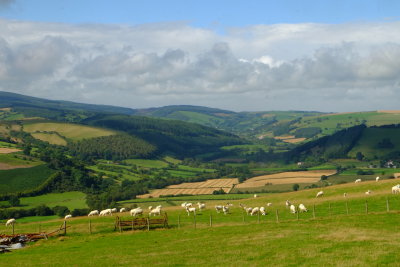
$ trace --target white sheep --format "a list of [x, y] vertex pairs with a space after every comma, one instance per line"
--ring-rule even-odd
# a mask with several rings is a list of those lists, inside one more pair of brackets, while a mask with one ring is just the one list
[[140, 207], [136, 207], [138, 208], [131, 209], [130, 212], [131, 216], [134, 216], [143, 215], [143, 209]]
[[366, 195], [370, 195], [372, 192], [373, 191], [369, 190], [365, 192]]
[[112, 210], [110, 209], [106, 209], [101, 211], [100, 212], [99, 216], [104, 216], [108, 215], [112, 216]]
[[87, 215], [90, 216], [99, 215], [99, 211], [98, 210], [94, 210], [92, 211]]
[[155, 208], [150, 210], [149, 215], [154, 215], [152, 216], [161, 215], [161, 210], [162, 206], [160, 206], [162, 205], [158, 206]]
[[305, 206], [304, 204], [299, 204], [299, 206], [298, 207], [300, 212], [308, 212], [308, 210]]
[[317, 198], [323, 196], [324, 194], [324, 192], [323, 191], [319, 191], [316, 195]]
[[111, 211], [112, 213], [116, 213], [118, 211], [117, 208], [115, 208], [111, 209]]
[[380, 179], [380, 178], [378, 175], [375, 179], [377, 183]]
[[254, 198], [257, 198], [259, 196], [256, 194], [254, 194]]
[[219, 213], [223, 210], [223, 206], [221, 205], [216, 205], [215, 208], [217, 213]]
[[249, 207], [247, 208], [245, 208], [245, 210], [248, 216], [249, 215], [252, 213], [253, 208]]
[[222, 210], [225, 215], [228, 213], [229, 213], [229, 206], [233, 205], [232, 204], [228, 205], [230, 204], [227, 205], [222, 207]]
[[287, 199], [285, 203], [286, 207], [287, 208], [288, 208], [293, 204], [288, 200]]
[[265, 207], [260, 207], [259, 209], [260, 213], [264, 216], [266, 215], [266, 212]]
[[296, 208], [293, 204], [291, 205], [290, 206], [290, 212], [292, 213], [296, 213], [297, 212]]
[[267, 207], [273, 206], [272, 205], [272, 203], [267, 203]]
[[360, 183], [362, 180], [359, 178], [355, 180], [355, 183]]
[[395, 194], [400, 193], [400, 184], [398, 184], [392, 187], [392, 194]]
[[343, 197], [347, 197], [347, 193], [345, 193], [347, 192], [343, 193]]
[[252, 216], [256, 214], [258, 214], [259, 210], [259, 207], [254, 207], [256, 208], [253, 208], [250, 215]]
[[186, 206], [184, 207], [192, 207], [194, 205], [191, 203], [186, 203]]
[[205, 203], [202, 203], [198, 202], [197, 204], [200, 211], [201, 211], [206, 208], [206, 207]]
[[185, 202], [181, 204], [182, 209], [183, 208], [187, 208], [186, 207], [187, 202]]
[[67, 219], [72, 218], [72, 215], [70, 214], [69, 214], [64, 217], [65, 221]]
[[196, 215], [196, 207], [186, 207], [186, 210], [189, 217], [190, 213], [194, 213], [192, 214]]
[[13, 218], [12, 218], [8, 220], [7, 221], [5, 225], [8, 226], [12, 225], [16, 223], [16, 220]]
[[126, 212], [126, 208], [121, 208], [119, 212], [122, 213], [122, 212]]

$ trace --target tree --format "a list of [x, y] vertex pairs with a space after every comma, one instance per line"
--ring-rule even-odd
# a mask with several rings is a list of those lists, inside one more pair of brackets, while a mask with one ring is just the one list
[[364, 157], [364, 156], [361, 152], [357, 152], [356, 155], [356, 159], [360, 161], [362, 161]]
[[294, 184], [293, 187], [293, 191], [298, 191], [299, 187], [300, 187], [299, 184]]
[[14, 207], [19, 206], [20, 204], [20, 199], [16, 196], [14, 195], [10, 197], [8, 201], [11, 206]]

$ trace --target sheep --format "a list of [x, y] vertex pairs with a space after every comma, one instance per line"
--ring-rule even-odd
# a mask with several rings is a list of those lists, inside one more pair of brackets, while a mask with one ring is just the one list
[[265, 207], [260, 207], [259, 210], [262, 216], [263, 214], [265, 217], [266, 213]]
[[256, 194], [254, 194], [254, 198], [257, 198], [259, 196]]
[[373, 191], [369, 190], [365, 192], [366, 195], [370, 195], [372, 192]]
[[201, 211], [206, 208], [206, 205], [203, 203], [198, 202], [197, 204], [200, 211]]
[[122, 212], [126, 212], [126, 208], [121, 208], [119, 212], [122, 213]]
[[380, 178], [378, 175], [375, 179], [377, 183], [380, 179]]
[[72, 218], [72, 215], [70, 214], [69, 214], [64, 217], [65, 221], [67, 219]]
[[232, 204], [228, 204], [228, 205], [222, 207], [222, 210], [225, 215], [228, 213], [229, 213], [229, 206], [233, 205]]
[[398, 184], [392, 187], [392, 194], [395, 194], [400, 193], [400, 184]]
[[245, 210], [247, 214], [248, 215], [252, 213], [253, 208], [249, 207], [247, 208], [245, 208]]
[[116, 213], [118, 211], [117, 208], [115, 208], [111, 209], [111, 211], [112, 213]]
[[258, 214], [259, 210], [259, 207], [254, 207], [256, 208], [253, 208], [250, 215], [252, 216], [256, 214]]
[[155, 216], [157, 215], [161, 215], [161, 210], [162, 206], [160, 206], [162, 205], [158, 206], [155, 208], [150, 210], [149, 215], [149, 216], [151, 215]]
[[196, 214], [196, 207], [186, 207], [186, 210], [189, 217], [190, 215], [190, 214], [192, 211], [195, 216]]
[[298, 208], [300, 212], [308, 212], [308, 210], [305, 206], [304, 204], [299, 204]]
[[272, 206], [272, 203], [267, 203], [268, 208], [269, 207]]
[[184, 207], [192, 207], [194, 205], [191, 203], [186, 203], [186, 206]]
[[92, 211], [87, 215], [90, 216], [99, 215], [99, 211], [98, 210], [94, 210]]
[[16, 222], [17, 221], [13, 218], [12, 218], [8, 220], [7, 221], [5, 225], [7, 226], [14, 225]]
[[183, 208], [187, 208], [186, 207], [187, 202], [185, 202], [181, 204], [182, 209]]
[[136, 207], [138, 208], [132, 209], [130, 211], [131, 216], [143, 215], [143, 209], [140, 207]]
[[104, 216], [108, 215], [112, 216], [112, 210], [110, 209], [104, 209], [106, 210], [102, 210], [99, 215], [100, 216]]
[[290, 204], [290, 212], [293, 213], [297, 213], [296, 207], [292, 204], [291, 206]]
[[222, 212], [220, 211], [223, 210], [223, 206], [221, 205], [216, 205], [215, 208], [217, 213], [218, 213]]
[[343, 193], [343, 197], [347, 197], [347, 193], [345, 193], [347, 192]]
[[288, 208], [293, 204], [288, 200], [286, 200], [286, 204], [285, 202], [286, 208]]
[[359, 178], [355, 180], [355, 183], [360, 183], [362, 180]]
[[323, 196], [324, 194], [324, 192], [323, 191], [319, 191], [316, 195], [317, 198]]

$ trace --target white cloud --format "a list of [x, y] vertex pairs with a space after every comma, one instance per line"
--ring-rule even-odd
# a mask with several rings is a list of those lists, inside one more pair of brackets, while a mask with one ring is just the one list
[[232, 29], [224, 36], [209, 30], [194, 28], [182, 23], [151, 24], [134, 26], [120, 25], [77, 25], [25, 22], [1, 20], [0, 33], [0, 89], [47, 98], [127, 106], [137, 108], [175, 104], [188, 104], [212, 106], [234, 110], [255, 110], [288, 109], [334, 111], [372, 110], [377, 109], [397, 109], [396, 99], [400, 96], [400, 37], [397, 33], [400, 29], [400, 22], [327, 25], [323, 24], [261, 25]]

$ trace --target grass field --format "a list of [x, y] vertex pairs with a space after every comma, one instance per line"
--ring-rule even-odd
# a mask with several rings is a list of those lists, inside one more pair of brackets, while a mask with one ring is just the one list
[[[224, 204], [222, 200], [206, 201], [209, 208], [196, 216], [196, 230], [193, 216], [187, 216], [185, 211], [178, 205], [166, 208], [172, 229], [164, 230], [113, 232], [114, 217], [91, 218], [93, 234], [88, 233], [88, 217], [73, 218], [67, 223], [70, 227], [66, 236], [41, 241], [27, 248], [2, 255], [3, 262], [12, 262], [14, 266], [47, 266], [62, 262], [65, 266], [108, 266], [112, 265], [165, 266], [397, 266], [400, 259], [398, 252], [400, 248], [399, 220], [400, 198], [390, 194], [390, 188], [400, 180], [386, 180], [378, 183], [372, 182], [334, 186], [324, 189], [325, 197], [316, 199], [314, 194], [321, 189], [306, 190], [298, 192], [275, 194], [265, 194], [260, 197], [229, 201], [234, 205], [228, 215], [218, 214], [211, 207], [216, 204]], [[258, 216], [245, 216], [239, 206], [240, 202], [252, 207], [273, 203], [267, 216], [261, 216], [258, 224]], [[304, 203], [311, 211], [297, 215], [289, 213], [284, 204], [286, 198], [297, 204]], [[17, 232], [32, 232], [38, 230], [38, 223], [21, 223], [16, 224]], [[58, 228], [63, 220], [56, 219], [40, 223], [43, 231], [50, 231]], [[374, 193], [368, 197], [364, 193], [369, 187]], [[388, 199], [391, 211], [387, 212], [386, 199]], [[1, 231], [5, 233], [11, 231], [3, 226]], [[213, 228], [208, 224], [212, 214]], [[276, 209], [279, 215], [279, 223], [276, 222]], [[348, 192], [348, 197], [343, 199], [343, 192]], [[180, 228], [177, 227], [178, 215], [180, 219]], [[312, 211], [315, 204], [315, 219]], [[367, 202], [369, 208], [367, 213], [365, 206]]]
[[23, 168], [7, 170], [0, 170], [0, 194], [10, 193], [14, 193], [34, 188], [38, 186], [44, 182], [49, 176], [55, 172], [54, 170], [48, 168], [44, 165], [34, 166], [36, 167], [27, 168]]
[[91, 138], [116, 134], [116, 132], [109, 130], [81, 125], [76, 124], [60, 123], [49, 123], [33, 123], [24, 125], [24, 131], [31, 133], [50, 132], [57, 132], [62, 136], [69, 139], [74, 140], [81, 140], [85, 138]]
[[160, 160], [155, 160], [137, 159], [127, 159], [129, 160], [124, 160], [125, 163], [131, 165], [135, 165], [147, 168], [163, 168], [168, 167], [168, 163], [165, 162]]
[[32, 197], [24, 197], [20, 198], [22, 208], [33, 208], [43, 204], [50, 207], [59, 206], [67, 206], [70, 210], [83, 208], [87, 208], [86, 199], [86, 195], [81, 192], [66, 192], [62, 193], [51, 193], [43, 195]]
[[33, 133], [31, 134], [34, 138], [56, 145], [63, 145], [63, 146], [67, 145], [67, 141], [63, 138], [58, 135], [59, 134], [53, 133]]

